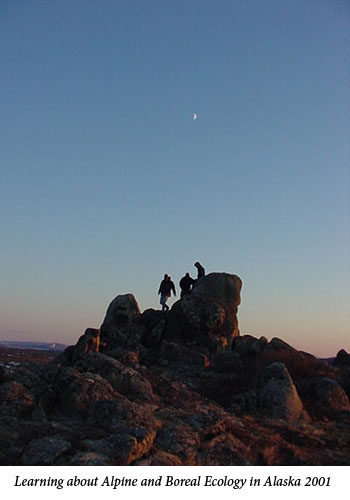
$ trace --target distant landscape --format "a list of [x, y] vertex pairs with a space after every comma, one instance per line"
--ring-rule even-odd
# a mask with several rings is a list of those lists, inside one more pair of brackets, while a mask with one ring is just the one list
[[30, 341], [0, 341], [0, 348], [8, 348], [23, 349], [44, 350], [63, 351], [66, 347], [66, 345], [59, 343], [50, 343]]
[[65, 345], [57, 343], [27, 342], [11, 341], [0, 341], [0, 366], [7, 368], [15, 367], [19, 366], [23, 363], [31, 363], [46, 364], [54, 358], [65, 349]]

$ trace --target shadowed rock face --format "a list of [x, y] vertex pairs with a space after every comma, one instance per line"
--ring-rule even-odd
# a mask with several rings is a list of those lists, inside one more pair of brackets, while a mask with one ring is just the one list
[[350, 402], [342, 386], [336, 381], [327, 377], [318, 377], [314, 380], [313, 387], [313, 393], [319, 415], [331, 418], [336, 418], [336, 413], [346, 412], [350, 412]]
[[126, 339], [129, 336], [134, 319], [141, 313], [137, 302], [135, 298], [132, 294], [126, 294], [124, 295], [118, 295], [110, 304], [107, 310], [106, 315], [100, 329], [101, 333], [101, 340], [109, 343], [110, 347], [113, 344], [118, 345], [118, 337]]
[[334, 364], [336, 366], [345, 367], [349, 367], [350, 369], [350, 354], [349, 354], [343, 349], [341, 349], [337, 354]]
[[221, 272], [199, 279], [191, 295], [175, 303], [171, 311], [165, 314], [150, 309], [141, 314], [133, 295], [117, 296], [110, 305], [101, 328], [100, 352], [85, 348], [100, 331], [89, 328], [76, 344], [45, 365], [29, 363], [16, 368], [0, 368], [0, 465], [322, 465], [350, 465], [349, 451], [350, 433], [350, 376], [347, 353], [343, 351], [338, 357], [337, 366], [333, 366], [306, 353], [300, 352], [279, 339], [256, 338], [252, 335], [238, 336], [237, 309], [240, 302], [241, 281], [238, 277]]
[[242, 286], [242, 281], [238, 276], [225, 273], [211, 273], [197, 281], [190, 295], [186, 296], [174, 304], [170, 312], [164, 335], [165, 339], [179, 341], [186, 344], [196, 343], [213, 351], [230, 349], [234, 338], [239, 335], [237, 314], [240, 301], [240, 294]]

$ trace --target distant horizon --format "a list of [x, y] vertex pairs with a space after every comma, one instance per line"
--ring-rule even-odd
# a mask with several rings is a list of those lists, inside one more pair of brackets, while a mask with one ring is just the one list
[[[79, 339], [80, 335], [76, 338], [76, 342], [68, 343], [63, 342], [58, 340], [47, 341], [43, 340], [23, 339], [16, 340], [8, 338], [4, 339], [4, 338], [0, 339], [0, 343], [15, 343], [24, 344], [28, 343], [39, 344], [45, 344], [49, 345], [53, 344], [60, 345], [66, 347], [71, 345], [75, 345]], [[267, 339], [269, 343], [273, 338], [278, 338], [288, 344], [292, 347], [299, 351], [307, 353], [312, 355], [319, 359], [324, 359], [324, 360], [336, 358], [337, 354], [344, 347], [340, 347], [335, 353], [327, 355], [328, 354], [318, 355], [313, 352], [302, 349], [298, 349], [290, 343], [285, 340], [282, 336], [271, 337], [271, 338]], [[254, 336], [252, 337], [260, 338], [261, 336], [258, 337], [253, 334], [249, 333], [242, 333], [241, 331], [240, 336], [249, 335]], [[82, 336], [84, 332], [82, 332], [81, 334]]]
[[[15, 334], [20, 336], [1, 338], [0, 342], [13, 342], [53, 344], [58, 344], [67, 346], [76, 344], [81, 335], [83, 335], [86, 329], [90, 327], [95, 328], [100, 328], [101, 325], [109, 304], [115, 298], [114, 296], [106, 306], [104, 313], [99, 324], [91, 325], [93, 324], [86, 325], [76, 337], [71, 336], [71, 342], [62, 340], [54, 340], [46, 338], [42, 338], [37, 341], [35, 337], [31, 338], [27, 338], [26, 336], [21, 336], [20, 331]], [[303, 346], [297, 346], [293, 344], [293, 340], [284, 338], [283, 334], [279, 335], [274, 335], [256, 334], [253, 332], [242, 332], [239, 321], [240, 336], [250, 335], [256, 338], [266, 337], [269, 343], [274, 338], [278, 338], [285, 342], [295, 349], [304, 352], [311, 354], [320, 359], [328, 359], [335, 358], [338, 352], [342, 349], [346, 349], [343, 345], [335, 349], [335, 352], [317, 351], [317, 347], [315, 350], [303, 348]], [[171, 297], [170, 302], [171, 306], [180, 298], [176, 297]], [[140, 308], [141, 314], [146, 310], [153, 307]], [[155, 307], [156, 310], [161, 310], [161, 307]], [[238, 322], [239, 320], [239, 311], [240, 305], [238, 311]], [[126, 292], [125, 294], [130, 293], [133, 295], [132, 292]], [[124, 295], [125, 293], [115, 295]], [[7, 335], [14, 335], [10, 333]], [[137, 297], [135, 297], [135, 298], [137, 302]]]

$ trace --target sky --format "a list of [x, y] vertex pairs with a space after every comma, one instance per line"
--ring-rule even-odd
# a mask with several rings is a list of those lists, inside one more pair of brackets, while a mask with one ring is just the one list
[[242, 301], [238, 314], [241, 334], [281, 338], [296, 348], [323, 357], [335, 355], [341, 347], [350, 352], [350, 264], [349, 208], [350, 177], [350, 3], [346, 0], [112, 0], [49, 0], [0, 0], [0, 339], [75, 343], [87, 327], [100, 327], [109, 302], [118, 294], [133, 293], [142, 309], [160, 308], [157, 290], [165, 272], [176, 283], [187, 272], [196, 277], [195, 261], [199, 260], [208, 272], [228, 272], [242, 277]]

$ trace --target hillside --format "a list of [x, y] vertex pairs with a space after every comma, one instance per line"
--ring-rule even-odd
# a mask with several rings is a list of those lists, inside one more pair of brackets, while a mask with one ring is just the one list
[[174, 304], [167, 314], [150, 309], [141, 313], [133, 294], [119, 295], [110, 304], [100, 329], [88, 328], [78, 341], [46, 364], [24, 363], [17, 367], [0, 367], [0, 464], [5, 465], [350, 465], [350, 356], [342, 349], [332, 365], [309, 354], [298, 351], [277, 337], [271, 340], [240, 334], [237, 317], [242, 283], [237, 276], [224, 273], [213, 273], [197, 281], [191, 293]]

